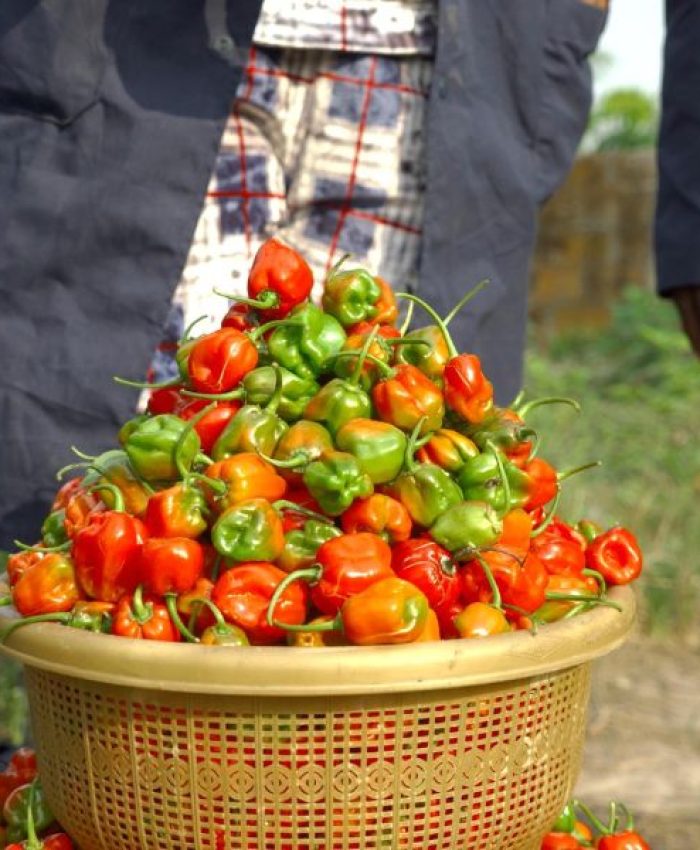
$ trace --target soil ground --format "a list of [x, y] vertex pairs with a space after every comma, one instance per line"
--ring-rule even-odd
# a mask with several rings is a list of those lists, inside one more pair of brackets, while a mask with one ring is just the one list
[[623, 800], [635, 814], [637, 824], [653, 850], [700, 850], [700, 653], [638, 637], [621, 649], [595, 664], [584, 767], [576, 791], [578, 797], [589, 804], [597, 814], [603, 815], [610, 799]]

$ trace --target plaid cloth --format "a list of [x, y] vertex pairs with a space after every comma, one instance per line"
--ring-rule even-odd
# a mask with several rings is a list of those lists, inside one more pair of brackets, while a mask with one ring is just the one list
[[345, 253], [400, 288], [416, 287], [425, 182], [423, 122], [433, 65], [430, 59], [288, 49], [253, 48], [232, 115], [229, 119], [183, 275], [175, 293], [164, 337], [152, 364], [151, 377], [163, 381], [177, 374], [172, 355], [185, 326], [197, 317], [207, 316], [196, 328], [200, 334], [217, 327], [228, 306], [226, 299], [213, 295], [213, 288], [244, 295], [248, 271], [256, 251], [266, 238], [277, 234], [302, 253], [314, 270], [316, 298], [328, 269]]
[[408, 54], [433, 55], [435, 49], [438, 0], [264, 0], [254, 37], [254, 44], [269, 46], [307, 48], [385, 54]]

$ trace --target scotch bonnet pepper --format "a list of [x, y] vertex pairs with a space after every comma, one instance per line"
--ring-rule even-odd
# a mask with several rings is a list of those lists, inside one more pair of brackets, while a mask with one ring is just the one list
[[359, 322], [374, 319], [379, 311], [377, 305], [383, 294], [382, 286], [367, 270], [359, 268], [346, 270], [340, 269], [346, 258], [345, 256], [329, 273], [326, 280], [322, 300], [323, 309], [337, 319], [345, 327], [349, 327]]
[[281, 383], [276, 413], [287, 422], [300, 419], [306, 406], [310, 400], [319, 390], [319, 384], [311, 378], [303, 378], [286, 369], [278, 367], [278, 373], [275, 367], [266, 365], [257, 368], [246, 375], [243, 381], [247, 403], [264, 407], [272, 400], [278, 388], [278, 379]]
[[362, 471], [369, 476], [374, 484], [387, 483], [397, 477], [403, 468], [407, 446], [407, 438], [402, 431], [389, 423], [365, 418], [354, 418], [339, 429], [335, 438], [338, 449], [351, 454], [356, 458]]
[[124, 448], [130, 462], [137, 475], [147, 481], [158, 482], [168, 482], [176, 480], [185, 472], [191, 469], [200, 450], [200, 440], [191, 422], [187, 423], [175, 415], [163, 414], [146, 419], [139, 423], [125, 441]]
[[149, 534], [155, 537], [185, 537], [194, 539], [202, 535], [208, 526], [207, 520], [208, 508], [202, 491], [197, 487], [182, 482], [155, 493], [149, 498], [144, 518]]
[[397, 500], [385, 494], [373, 493], [370, 497], [363, 499], [357, 499], [341, 516], [341, 525], [345, 533], [367, 532], [380, 536], [391, 544], [406, 540], [410, 537], [412, 529], [412, 523], [410, 515], [404, 505]]
[[295, 308], [283, 322], [272, 333], [267, 341], [269, 355], [280, 365], [304, 379], [313, 380], [327, 369], [332, 357], [341, 350], [346, 338], [343, 328], [333, 316], [322, 311], [310, 302]]
[[313, 519], [307, 519], [301, 528], [292, 529], [285, 534], [284, 547], [276, 562], [281, 569], [288, 573], [310, 566], [316, 560], [319, 547], [329, 540], [340, 536], [341, 532], [331, 523]]
[[265, 499], [256, 498], [243, 501], [229, 508], [220, 515], [212, 529], [212, 541], [217, 551], [226, 558], [237, 562], [252, 561], [274, 561], [282, 552], [285, 544], [282, 521], [274, 507]]
[[265, 321], [284, 317], [296, 306], [309, 298], [313, 284], [313, 275], [310, 267], [301, 255], [292, 248], [275, 237], [264, 242], [256, 254], [248, 278], [248, 298], [245, 303], [255, 308]]
[[330, 516], [339, 516], [349, 507], [356, 498], [364, 498], [370, 496], [373, 491], [372, 479], [363, 472], [356, 458], [350, 453], [336, 451], [328, 453], [322, 458], [309, 464], [303, 475], [303, 483], [324, 512]]

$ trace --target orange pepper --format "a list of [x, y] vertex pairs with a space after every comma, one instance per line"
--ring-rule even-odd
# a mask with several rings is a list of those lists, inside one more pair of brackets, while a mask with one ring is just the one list
[[218, 499], [213, 489], [204, 485], [208, 500], [216, 509], [222, 511], [242, 501], [254, 498], [262, 498], [272, 502], [282, 498], [286, 492], [287, 484], [274, 468], [253, 452], [243, 452], [212, 464], [206, 470], [207, 477], [223, 481], [227, 486], [226, 493]]
[[14, 585], [12, 594], [15, 607], [25, 617], [44, 614], [70, 611], [81, 596], [77, 583], [73, 563], [68, 556], [58, 553], [49, 553], [26, 570]]
[[366, 499], [357, 499], [344, 513], [341, 517], [341, 525], [345, 533], [367, 532], [378, 535], [391, 544], [406, 540], [410, 537], [412, 528], [412, 521], [406, 508], [401, 502], [389, 496], [379, 493], [375, 493]]

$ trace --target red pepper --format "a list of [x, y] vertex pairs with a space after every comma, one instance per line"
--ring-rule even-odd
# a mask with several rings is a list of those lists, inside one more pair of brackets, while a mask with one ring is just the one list
[[[351, 326], [346, 329], [348, 336], [359, 334], [364, 335], [373, 331], [377, 324], [376, 320], [374, 321], [363, 321]], [[387, 324], [380, 324], [377, 330], [377, 335], [385, 339], [393, 339], [402, 337], [400, 331], [396, 328]]]
[[449, 609], [458, 602], [461, 589], [461, 581], [450, 553], [434, 541], [426, 538], [413, 538], [395, 545], [392, 549], [391, 565], [397, 576], [412, 583], [420, 589], [427, 598], [431, 608], [435, 610], [442, 625], [443, 619], [441, 612]]
[[235, 389], [244, 376], [257, 366], [258, 359], [258, 351], [256, 346], [246, 334], [231, 328], [223, 328], [197, 339], [191, 349], [187, 363], [188, 374], [192, 386], [199, 392], [209, 394], [221, 394]]
[[635, 536], [628, 530], [617, 525], [596, 537], [589, 545], [586, 551], [586, 562], [588, 567], [601, 573], [607, 583], [613, 585], [622, 585], [627, 584], [636, 579], [641, 573], [643, 564], [643, 556]]
[[76, 580], [74, 565], [69, 557], [63, 553], [49, 553], [26, 570], [13, 587], [12, 596], [14, 604], [19, 613], [26, 617], [45, 614], [70, 611], [81, 596]]
[[74, 850], [75, 846], [69, 836], [65, 833], [55, 833], [40, 840], [32, 842], [28, 841], [7, 845], [6, 850]]
[[[367, 533], [343, 534], [327, 541], [320, 546], [316, 555], [316, 561], [320, 568], [317, 572], [318, 578], [312, 589], [311, 595], [314, 605], [324, 614], [335, 615], [347, 599], [362, 591], [370, 585], [382, 579], [395, 576], [391, 566], [391, 549], [385, 541], [375, 534]], [[278, 609], [277, 605], [275, 619], [279, 620]]]
[[272, 238], [263, 243], [255, 257], [248, 278], [248, 298], [257, 300], [260, 314], [264, 321], [283, 318], [295, 307], [307, 299], [311, 292], [313, 284], [313, 274], [310, 267], [299, 253], [276, 238]]
[[448, 407], [466, 421], [475, 424], [482, 422], [493, 408], [493, 385], [483, 374], [479, 358], [472, 354], [460, 354], [447, 362], [443, 376], [445, 401]]
[[493, 602], [493, 592], [486, 575], [484, 564], [491, 572], [498, 588], [505, 606], [513, 606], [529, 613], [535, 612], [544, 602], [548, 578], [546, 569], [535, 553], [499, 546], [497, 550], [483, 551], [479, 558], [466, 564], [462, 571], [463, 593], [466, 601]]
[[383, 326], [390, 326], [394, 324], [398, 317], [398, 308], [395, 296], [390, 284], [380, 277], [375, 275], [375, 280], [381, 290], [381, 295], [374, 305], [376, 312], [373, 318], [374, 323]]
[[88, 524], [94, 515], [107, 509], [106, 505], [95, 492], [79, 487], [68, 502], [65, 508], [64, 527], [68, 538], [74, 539], [78, 532]]
[[440, 428], [445, 413], [443, 395], [439, 388], [416, 367], [409, 364], [400, 364], [392, 368], [392, 374], [375, 384], [372, 390], [372, 398], [379, 418], [406, 431], [411, 431], [421, 419], [425, 418], [421, 431], [422, 434]]
[[167, 537], [163, 538], [150, 538], [143, 543], [138, 559], [138, 571], [139, 583], [143, 585], [145, 590], [159, 596], [169, 593], [183, 593], [191, 589], [202, 575], [204, 567], [204, 556], [202, 546], [194, 540], [184, 537]]
[[144, 599], [140, 585], [132, 595], [123, 596], [118, 602], [112, 625], [112, 634], [137, 639], [171, 642], [180, 641], [181, 637], [180, 633], [173, 622], [166, 606], [151, 599]]
[[11, 588], [18, 583], [22, 576], [45, 558], [46, 558], [48, 553], [32, 550], [31, 549], [14, 553], [8, 557], [5, 567], [9, 580]]
[[51, 508], [51, 512], [66, 508], [71, 499], [82, 489], [83, 483], [82, 476], [71, 479], [60, 487], [55, 496]]
[[208, 511], [204, 496], [199, 489], [182, 482], [155, 493], [149, 498], [144, 518], [145, 525], [150, 535], [156, 537], [188, 537], [194, 539], [202, 535], [207, 528], [207, 521], [205, 517]]
[[176, 412], [183, 402], [183, 397], [180, 393], [184, 386], [171, 386], [167, 387], [161, 387], [150, 391], [147, 406], [148, 413], [152, 415], [168, 414]]
[[551, 524], [543, 533], [535, 537], [532, 542], [533, 550], [542, 562], [550, 575], [580, 576], [587, 565], [583, 549], [576, 541], [560, 535], [558, 528], [551, 529]]
[[277, 501], [285, 495], [287, 484], [272, 466], [253, 452], [241, 452], [209, 466], [206, 470], [206, 477], [223, 481], [226, 485], [226, 492], [222, 495], [218, 495], [205, 486], [205, 492], [210, 503], [216, 510], [222, 511], [240, 502], [255, 498], [264, 498], [271, 502]]
[[0, 772], [0, 812], [1, 812], [9, 795], [17, 788], [31, 783], [37, 774], [36, 752], [26, 746], [15, 751], [11, 757], [9, 763], [4, 771]]
[[403, 504], [390, 496], [378, 493], [374, 494], [368, 498], [355, 500], [351, 506], [341, 515], [341, 524], [343, 531], [347, 533], [366, 532], [380, 536], [392, 545], [402, 541], [407, 541], [411, 534], [412, 522], [410, 515]]
[[541, 846], [541, 850], [582, 850], [582, 846], [572, 833], [560, 832], [551, 832], [544, 836]]
[[[267, 609], [275, 591], [287, 574], [273, 564], [266, 562], [251, 562], [239, 564], [225, 572], [217, 581], [212, 592], [212, 600], [223, 614], [227, 621], [243, 629], [253, 644], [274, 644], [285, 638], [285, 631], [267, 623]], [[300, 625], [306, 620], [308, 592], [302, 582], [296, 582], [285, 590], [278, 602], [275, 614], [276, 621], [291, 625]]]
[[89, 597], [108, 602], [116, 602], [125, 594], [132, 592], [138, 584], [137, 556], [148, 535], [146, 528], [142, 521], [118, 510], [92, 514], [88, 524], [77, 532], [73, 543], [72, 554], [77, 578], [80, 586]]
[[243, 332], [253, 329], [257, 323], [253, 310], [246, 304], [237, 303], [231, 306], [221, 322], [221, 327], [228, 327]]
[[215, 619], [211, 609], [202, 600], [210, 600], [214, 586], [213, 582], [207, 578], [200, 578], [190, 590], [179, 595], [176, 602], [177, 611], [182, 618], [189, 622], [189, 627], [196, 631], [200, 632], [215, 623]]
[[[229, 422], [241, 407], [241, 403], [233, 401], [219, 403], [205, 414], [195, 423], [194, 428], [200, 439], [201, 451], [206, 454], [210, 454], [215, 443]], [[180, 408], [177, 413], [179, 417], [187, 421], [192, 418], [207, 405], [207, 401], [202, 399], [193, 399], [189, 403]]]

